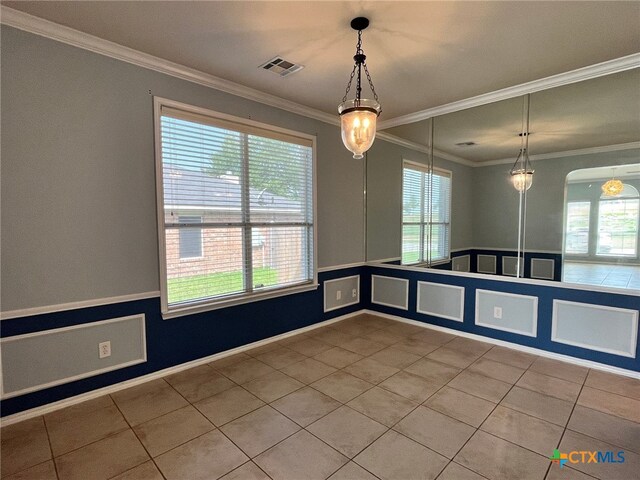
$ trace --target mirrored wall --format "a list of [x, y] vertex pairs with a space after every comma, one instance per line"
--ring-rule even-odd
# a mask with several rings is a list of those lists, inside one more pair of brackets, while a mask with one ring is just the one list
[[[588, 283], [611, 287], [640, 289], [639, 203], [640, 175], [640, 68], [532, 93], [529, 98], [529, 115], [523, 118], [523, 107], [528, 105], [521, 96], [389, 129], [385, 132], [422, 147], [406, 148], [387, 142], [376, 142], [367, 155], [367, 260], [409, 264], [415, 266], [578, 283]], [[532, 187], [522, 195], [514, 188], [510, 171], [526, 140], [534, 171]], [[602, 186], [611, 179], [620, 180], [623, 189], [619, 192], [603, 192]], [[408, 187], [424, 186], [423, 199]]]

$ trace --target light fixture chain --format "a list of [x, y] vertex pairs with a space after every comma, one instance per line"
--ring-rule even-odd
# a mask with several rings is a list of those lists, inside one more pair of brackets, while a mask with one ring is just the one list
[[379, 102], [378, 96], [375, 90], [370, 74], [368, 70], [367, 65], [368, 64], [364, 63], [364, 67], [365, 73], [369, 83], [370, 88], [374, 96], [375, 102]]
[[343, 103], [347, 101], [347, 97], [351, 87], [353, 79], [355, 75], [357, 67], [357, 64], [355, 64], [351, 73], [346, 89], [345, 94], [342, 100], [342, 104]]

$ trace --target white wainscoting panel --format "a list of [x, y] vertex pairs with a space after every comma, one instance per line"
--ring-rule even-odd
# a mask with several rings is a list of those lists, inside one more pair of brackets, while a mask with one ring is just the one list
[[[342, 277], [330, 280], [324, 281], [324, 312], [332, 311], [337, 309], [360, 303], [360, 275], [353, 275], [355, 276]], [[356, 293], [355, 298], [353, 294], [354, 289]], [[340, 298], [337, 298], [339, 294]]]
[[553, 259], [531, 258], [531, 277], [539, 279], [554, 280], [555, 261]]
[[533, 337], [537, 337], [537, 322], [538, 298], [534, 296], [521, 295], [487, 290], [476, 289], [475, 324], [490, 328]]
[[391, 277], [376, 275], [372, 275], [371, 282], [371, 302], [377, 304], [396, 308], [404, 310], [408, 310], [409, 280]]
[[[145, 314], [140, 314], [61, 328], [3, 338], [1, 342], [2, 378], [2, 398], [7, 398], [96, 375], [110, 371], [145, 362], [146, 357]], [[111, 357], [99, 358], [99, 342], [111, 341]]]
[[477, 269], [478, 273], [496, 274], [496, 265], [497, 261], [495, 255], [477, 254]]
[[470, 272], [470, 255], [461, 255], [463, 256], [454, 257], [452, 260], [452, 270], [460, 272]]
[[428, 282], [419, 281], [417, 287], [417, 312], [460, 322], [463, 322], [464, 316], [464, 297], [465, 291], [464, 287]]
[[622, 356], [635, 358], [638, 332], [638, 310], [633, 310], [599, 305], [558, 300], [554, 300], [553, 305], [552, 330], [552, 341]]
[[[502, 256], [502, 274], [508, 276], [516, 276], [517, 270], [518, 256]], [[521, 276], [523, 276], [524, 268], [524, 261], [521, 261], [520, 266], [520, 270]]]

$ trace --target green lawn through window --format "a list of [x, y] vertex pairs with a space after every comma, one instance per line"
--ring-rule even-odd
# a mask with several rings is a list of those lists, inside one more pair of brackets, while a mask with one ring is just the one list
[[[241, 271], [217, 273], [180, 278], [168, 279], [168, 300], [169, 304], [198, 299], [239, 292], [243, 291], [243, 276]], [[254, 285], [268, 286], [277, 284], [277, 270], [269, 268], [260, 268], [253, 271], [253, 281]]]

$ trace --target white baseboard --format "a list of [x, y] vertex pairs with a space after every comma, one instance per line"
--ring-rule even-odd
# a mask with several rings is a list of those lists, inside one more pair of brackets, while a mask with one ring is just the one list
[[105, 387], [37, 407], [1, 418], [0, 423], [2, 427], [68, 407], [79, 403], [135, 386], [201, 365], [233, 355], [296, 335], [323, 327], [363, 313], [361, 310], [318, 323], [238, 347], [195, 360], [161, 370]]
[[527, 353], [561, 361], [572, 364], [638, 379], [640, 379], [640, 372], [633, 371], [600, 363], [569, 356], [505, 341], [453, 329], [425, 323], [418, 321], [404, 318], [399, 316], [377, 312], [372, 310], [365, 309], [358, 312], [376, 315], [385, 318], [425, 328], [444, 332], [471, 339], [509, 348]]

